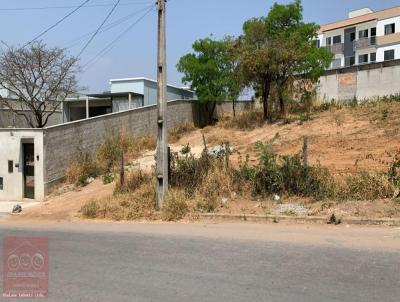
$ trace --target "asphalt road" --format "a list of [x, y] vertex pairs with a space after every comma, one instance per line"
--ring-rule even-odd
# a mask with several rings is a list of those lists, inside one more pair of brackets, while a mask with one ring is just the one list
[[241, 225], [199, 226], [171, 225], [72, 225], [46, 225], [36, 228], [0, 224], [1, 237], [8, 235], [35, 236], [49, 236], [50, 267], [49, 298], [45, 301], [192, 301], [293, 301], [297, 302], [332, 301], [400, 301], [400, 229], [387, 229], [352, 229], [348, 231], [344, 227], [338, 231], [334, 229], [299, 227], [276, 227], [272, 225], [254, 226]]

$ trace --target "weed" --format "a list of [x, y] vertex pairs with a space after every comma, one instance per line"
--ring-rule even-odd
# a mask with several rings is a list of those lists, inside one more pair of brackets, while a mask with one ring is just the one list
[[114, 180], [114, 174], [110, 173], [108, 173], [102, 176], [102, 181], [104, 185], [112, 183]]
[[90, 201], [83, 205], [81, 209], [81, 214], [82, 212], [83, 217], [92, 219], [97, 218], [99, 207], [96, 201], [94, 200], [90, 200]]
[[338, 219], [335, 214], [333, 214], [329, 217], [328, 224], [338, 225], [341, 224], [342, 220], [341, 222], [341, 219]]
[[383, 111], [382, 109], [381, 118], [382, 121], [386, 121], [389, 115], [389, 111], [388, 109], [384, 109]]
[[161, 216], [164, 221], [177, 221], [182, 219], [188, 212], [188, 206], [186, 202], [185, 192], [181, 190], [170, 190], [167, 196], [166, 201], [162, 208], [161, 212]]

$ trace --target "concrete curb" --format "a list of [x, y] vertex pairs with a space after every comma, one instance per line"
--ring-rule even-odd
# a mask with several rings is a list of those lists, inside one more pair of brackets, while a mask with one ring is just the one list
[[[201, 214], [200, 219], [218, 222], [239, 222], [237, 221], [246, 222], [269, 223], [289, 222], [287, 223], [306, 224], [310, 223], [317, 224], [328, 224], [328, 217], [297, 216], [293, 216], [255, 215], [243, 215], [221, 214]], [[341, 218], [341, 224], [356, 225], [375, 225], [396, 226], [400, 226], [400, 219], [392, 219], [388, 218], [380, 219], [356, 218]]]

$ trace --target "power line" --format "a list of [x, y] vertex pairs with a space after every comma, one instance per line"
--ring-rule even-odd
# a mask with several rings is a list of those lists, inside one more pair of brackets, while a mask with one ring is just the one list
[[[44, 6], [42, 7], [30, 7], [10, 8], [0, 8], [0, 11], [21, 11], [40, 10], [63, 9], [71, 9], [80, 7], [78, 6]], [[121, 3], [120, 6], [139, 5], [148, 4], [154, 1], [135, 1], [133, 2]], [[83, 8], [105, 7], [110, 7], [114, 5], [115, 4], [93, 4], [91, 5], [87, 5]]]
[[77, 11], [90, 1], [91, 0], [85, 0], [82, 4], [77, 7], [54, 24], [38, 35], [33, 39], [29, 42], [24, 45], [23, 48], [24, 48], [32, 43], [44, 35], [52, 29], [61, 23], [66, 19]]
[[[125, 22], [125, 21], [129, 20], [136, 15], [147, 10], [149, 6], [146, 6], [146, 7], [134, 12], [119, 19], [103, 27], [99, 32], [100, 33], [106, 32], [107, 31]], [[80, 41], [93, 34], [96, 31], [92, 31], [88, 33], [87, 33], [76, 38], [66, 43], [66, 48], [70, 48], [74, 47], [79, 44], [80, 44]]]
[[117, 0], [114, 5], [110, 12], [107, 15], [100, 25], [85, 45], [81, 50], [78, 55], [78, 59], [87, 48], [99, 32], [103, 26], [107, 21], [120, 3], [121, 1], [122, 0]]
[[116, 43], [124, 36], [134, 27], [142, 20], [152, 11], [155, 6], [153, 3], [148, 10], [138, 19], [134, 22], [119, 35], [94, 57], [86, 63], [83, 67], [84, 71], [86, 71], [93, 63], [97, 62], [97, 60], [103, 56], [115, 47]]

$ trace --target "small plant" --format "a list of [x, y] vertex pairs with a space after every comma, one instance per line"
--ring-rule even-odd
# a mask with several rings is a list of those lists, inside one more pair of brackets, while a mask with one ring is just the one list
[[386, 121], [389, 115], [389, 111], [388, 109], [384, 109], [383, 111], [382, 109], [381, 118], [382, 121]]
[[114, 180], [114, 174], [110, 173], [106, 174], [102, 176], [102, 181], [104, 185], [112, 183]]
[[96, 201], [94, 200], [90, 200], [90, 201], [83, 205], [81, 209], [81, 214], [82, 212], [83, 217], [92, 219], [97, 218], [99, 207]]
[[337, 225], [341, 224], [342, 220], [341, 222], [341, 219], [338, 219], [335, 214], [333, 214], [329, 217], [328, 224]]
[[78, 184], [81, 186], [86, 186], [87, 184], [87, 182], [89, 177], [86, 175], [80, 175], [78, 179]]

